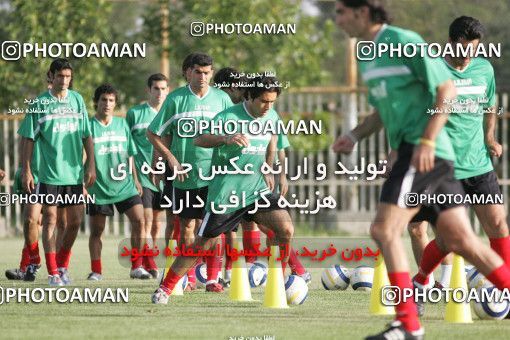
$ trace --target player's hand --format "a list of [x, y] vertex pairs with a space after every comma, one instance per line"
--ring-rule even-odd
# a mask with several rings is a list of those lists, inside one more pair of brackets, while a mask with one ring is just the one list
[[86, 189], [84, 185], [83, 186], [83, 193], [84, 197], [88, 197], [88, 190]]
[[274, 190], [274, 186], [275, 182], [274, 179], [274, 175], [272, 174], [265, 174], [264, 176], [264, 180], [267, 185], [272, 192]]
[[280, 177], [279, 187], [279, 191], [281, 196], [286, 196], [286, 195], [288, 191], [288, 182], [285, 175], [284, 175]]
[[502, 154], [502, 145], [497, 142], [494, 140], [493, 140], [486, 143], [488, 149], [491, 156], [500, 157]]
[[85, 173], [84, 180], [84, 184], [86, 188], [87, 188], [91, 187], [94, 183], [96, 179], [96, 172], [95, 167], [87, 166], [87, 169]]
[[382, 178], [388, 178], [393, 166], [395, 163], [398, 157], [398, 155], [397, 151], [393, 150], [391, 150], [386, 160], [387, 161], [386, 164], [382, 163], [383, 164], [379, 164], [378, 169], [379, 171], [382, 170], [383, 166], [387, 167], [386, 168], [386, 171], [382, 174], [381, 175]]
[[164, 174], [151, 174], [150, 177], [151, 182], [158, 188], [160, 187], [160, 182], [162, 181], [166, 182], [166, 178], [165, 178]]
[[239, 133], [228, 137], [226, 140], [225, 144], [228, 145], [237, 145], [243, 147], [248, 147], [249, 145], [249, 141], [247, 137], [244, 135]]
[[24, 191], [31, 194], [35, 187], [34, 179], [30, 169], [26, 170], [28, 171], [22, 171], [22, 186]]
[[416, 146], [412, 156], [411, 165], [414, 166], [417, 172], [422, 173], [431, 171], [434, 167], [435, 149], [430, 146], [421, 144]]
[[135, 182], [135, 186], [141, 198], [143, 195], [143, 189], [139, 181], [137, 179]]
[[347, 135], [343, 135], [339, 137], [338, 137], [332, 146], [333, 151], [337, 153], [348, 154], [352, 153], [354, 149], [355, 143]]
[[[173, 169], [174, 174], [178, 172], [182, 172], [184, 170], [182, 166], [179, 162], [175, 157], [169, 157], [171, 158], [167, 159], [168, 163]], [[178, 173], [175, 178], [180, 182], [183, 182], [189, 177], [187, 173]]]
[[6, 175], [4, 170], [0, 169], [0, 182], [5, 178], [5, 174]]

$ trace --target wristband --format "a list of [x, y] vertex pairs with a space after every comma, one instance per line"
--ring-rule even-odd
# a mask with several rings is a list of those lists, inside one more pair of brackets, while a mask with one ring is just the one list
[[420, 144], [430, 146], [428, 147], [435, 148], [436, 144], [435, 142], [429, 139], [423, 138], [420, 139]]

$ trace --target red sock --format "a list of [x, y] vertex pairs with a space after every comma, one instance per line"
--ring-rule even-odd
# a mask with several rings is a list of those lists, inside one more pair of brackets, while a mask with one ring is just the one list
[[177, 275], [175, 272], [173, 272], [171, 268], [170, 268], [166, 276], [160, 286], [160, 288], [164, 289], [168, 295], [169, 294], [170, 294], [182, 276]]
[[174, 220], [173, 223], [174, 227], [173, 232], [172, 239], [177, 240], [177, 241], [180, 240], [180, 225], [179, 218], [176, 216], [174, 216]]
[[91, 260], [91, 268], [92, 272], [100, 274], [102, 274], [102, 268], [101, 259], [96, 259], [98, 260]]
[[30, 260], [29, 251], [28, 247], [25, 245], [22, 250], [22, 254], [20, 264], [20, 270], [24, 272], [26, 271], [26, 267], [30, 264]]
[[[290, 246], [291, 245], [282, 243], [280, 245], [279, 243], [280, 250], [280, 254], [278, 255], [282, 258], [281, 263], [281, 265], [283, 273], [284, 275], [286, 268], [289, 257], [290, 250], [289, 252]], [[285, 258], [286, 260], [283, 259]]]
[[28, 246], [29, 258], [30, 264], [35, 264], [39, 265], [41, 261], [39, 253], [38, 241], [37, 241], [32, 244]]
[[56, 253], [45, 253], [46, 262], [47, 270], [49, 275], [54, 275], [58, 274], [56, 258]]
[[415, 281], [420, 284], [425, 285], [428, 283], [428, 277], [442, 261], [448, 253], [443, 252], [437, 245], [435, 238], [425, 247], [420, 263], [419, 270], [418, 274], [414, 278]]
[[64, 249], [63, 246], [57, 254], [56, 257], [57, 268], [65, 267], [63, 268], [68, 268], [69, 263], [71, 255], [71, 250], [69, 249]]
[[496, 238], [490, 238], [490, 245], [493, 250], [499, 254], [507, 266], [510, 266], [510, 236], [506, 236], [508, 237]]
[[[243, 231], [243, 246], [245, 251], [249, 251], [254, 252], [257, 250], [255, 245], [259, 244], [260, 246], [260, 232], [259, 230], [256, 230], [252, 231]], [[246, 256], [245, 258], [247, 263], [253, 263], [257, 260], [257, 256]]]
[[143, 257], [141, 256], [136, 256], [138, 257], [132, 256], [131, 255], [132, 267], [130, 268], [135, 269], [143, 265]]
[[208, 256], [205, 258], [207, 277], [207, 282], [210, 281], [217, 281], [218, 277], [218, 274], [221, 269], [222, 262], [221, 260], [221, 256], [218, 256], [216, 250], [213, 256]]
[[290, 253], [288, 262], [289, 266], [290, 267], [293, 274], [299, 275], [303, 275], [306, 271], [304, 267], [300, 261], [292, 247], [290, 249]]
[[[396, 312], [397, 314], [396, 319], [402, 322], [403, 327], [408, 331], [415, 331], [420, 329], [420, 324], [417, 313], [417, 308], [415, 303], [413, 299], [409, 298], [404, 302], [401, 295], [400, 300], [400, 303], [395, 306]], [[387, 273], [392, 286], [398, 286], [400, 290], [399, 294], [402, 295], [404, 289], [412, 289], [412, 285], [410, 277], [408, 272], [395, 272], [391, 273]]]
[[196, 279], [195, 272], [196, 265], [189, 269], [187, 273], [188, 278], [188, 282], [193, 284], [196, 283]]
[[491, 272], [487, 277], [488, 280], [494, 284], [497, 288], [501, 290], [506, 289], [504, 288], [510, 289], [510, 269], [505, 265], [501, 265], [501, 266]]

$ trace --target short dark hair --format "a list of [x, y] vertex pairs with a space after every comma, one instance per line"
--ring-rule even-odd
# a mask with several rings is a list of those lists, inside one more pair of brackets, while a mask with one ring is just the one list
[[273, 85], [277, 85], [278, 81], [276, 77], [264, 76], [260, 76], [253, 78], [250, 82], [255, 86], [251, 86], [245, 89], [245, 99], [255, 99], [261, 96], [265, 92], [276, 92], [279, 96], [282, 89], [278, 86], [270, 86]]
[[206, 54], [202, 53], [193, 53], [191, 57], [190, 58], [190, 67], [193, 67], [194, 65], [205, 66], [212, 66], [213, 64], [213, 58], [210, 56]]
[[150, 75], [147, 81], [147, 85], [150, 89], [152, 86], [154, 81], [166, 81], [168, 85], [168, 78], [164, 75], [160, 73], [158, 73]]
[[186, 71], [193, 66], [192, 61], [192, 60], [196, 54], [197, 53], [192, 53], [188, 55], [187, 55], [183, 61], [182, 66], [182, 74], [186, 79]]
[[70, 69], [72, 71], [73, 69], [68, 59], [62, 58], [58, 58], [54, 60], [53, 60], [51, 64], [50, 63], [50, 68], [48, 72], [48, 76], [50, 74], [55, 75], [56, 72], [62, 70], [66, 69]]
[[239, 74], [239, 73], [236, 69], [229, 67], [225, 67], [216, 72], [213, 79], [213, 82], [217, 84], [224, 84], [228, 85], [227, 88], [230, 88], [232, 84], [233, 83], [242, 79], [235, 78], [231, 75], [234, 74]]
[[468, 41], [480, 39], [484, 36], [485, 30], [484, 26], [482, 25], [480, 21], [472, 17], [466, 16], [462, 16], [457, 18], [450, 24], [449, 29], [449, 36], [452, 41], [456, 42], [463, 38]]
[[385, 7], [385, 0], [337, 0], [343, 3], [344, 6], [351, 8], [359, 8], [365, 6], [369, 8], [371, 21], [378, 24], [387, 23], [391, 23], [391, 18], [388, 12]]
[[118, 99], [118, 92], [112, 85], [107, 83], [108, 84], [103, 84], [96, 88], [93, 99], [94, 105], [94, 109], [98, 110], [97, 109], [97, 104], [102, 94], [114, 94], [115, 96], [115, 100], [117, 103]]

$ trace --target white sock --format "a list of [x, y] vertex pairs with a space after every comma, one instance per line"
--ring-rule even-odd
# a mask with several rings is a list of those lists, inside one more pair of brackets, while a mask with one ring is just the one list
[[452, 269], [453, 265], [447, 265], [441, 264], [441, 277], [440, 282], [443, 287], [449, 287], [451, 277]]

